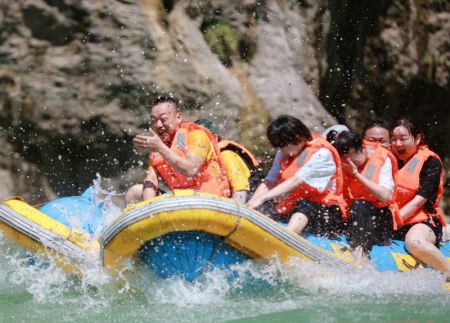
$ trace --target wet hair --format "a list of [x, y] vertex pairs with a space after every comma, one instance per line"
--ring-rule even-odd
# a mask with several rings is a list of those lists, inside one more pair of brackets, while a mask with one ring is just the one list
[[326, 140], [331, 143], [333, 143], [339, 133], [335, 130], [331, 130], [331, 132], [330, 130], [326, 136]]
[[394, 129], [401, 126], [405, 128], [406, 128], [410, 135], [412, 135], [415, 139], [419, 134], [421, 137], [420, 145], [424, 143], [425, 135], [423, 129], [415, 122], [410, 118], [408, 117], [404, 117], [394, 122], [390, 130], [391, 137]]
[[387, 130], [388, 132], [390, 129], [390, 125], [388, 121], [384, 119], [378, 119], [374, 120], [369, 120], [364, 127], [362, 133], [364, 137], [366, 132], [366, 131], [372, 128], [377, 127], [383, 128]]
[[336, 124], [326, 129], [322, 134], [326, 139], [328, 142], [332, 143], [333, 141], [340, 132], [345, 131], [350, 131], [350, 129], [346, 126], [343, 124]]
[[358, 134], [348, 131], [342, 131], [334, 140], [333, 145], [336, 149], [338, 151], [339, 155], [347, 155], [350, 151], [352, 148], [356, 151], [361, 151], [362, 149], [362, 138]]
[[300, 120], [294, 117], [287, 115], [281, 115], [270, 124], [267, 129], [267, 136], [269, 140], [273, 147], [278, 148], [282, 148], [290, 144], [294, 144], [295, 145], [300, 143], [300, 141], [305, 140], [309, 141], [312, 140], [312, 136], [309, 130], [304, 123]]
[[174, 105], [176, 109], [177, 113], [179, 110], [179, 101], [172, 96], [168, 95], [162, 95], [164, 96], [160, 96], [156, 97], [152, 103], [151, 107], [153, 107], [161, 103], [170, 103]]

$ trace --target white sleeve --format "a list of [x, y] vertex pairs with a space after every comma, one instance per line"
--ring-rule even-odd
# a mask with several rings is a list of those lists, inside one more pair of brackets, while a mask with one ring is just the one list
[[336, 165], [334, 161], [331, 152], [325, 148], [321, 148], [313, 154], [308, 162], [302, 167], [297, 171], [296, 176], [303, 181], [309, 185], [315, 188], [322, 193], [329, 184], [332, 177], [336, 171]]
[[385, 162], [380, 171], [379, 184], [381, 186], [390, 190], [392, 194], [394, 188], [394, 182], [392, 172], [392, 164], [390, 158], [388, 157]]

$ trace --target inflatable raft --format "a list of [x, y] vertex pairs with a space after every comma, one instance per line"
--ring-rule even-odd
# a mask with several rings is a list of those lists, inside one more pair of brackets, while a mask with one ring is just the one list
[[77, 228], [68, 221], [75, 215], [84, 215], [91, 223], [95, 223], [100, 217], [101, 205], [94, 203], [93, 196], [93, 191], [90, 187], [82, 196], [68, 197], [55, 200], [45, 205], [40, 209], [35, 208], [21, 199], [16, 197], [5, 201], [0, 206], [0, 229], [5, 236], [21, 245], [31, 252], [39, 252], [48, 256], [65, 269], [72, 272], [79, 273], [79, 266], [87, 259], [91, 259], [98, 256], [100, 248], [99, 242], [91, 236], [90, 231], [83, 227]]
[[[334, 240], [312, 236], [302, 237], [287, 231], [284, 227], [258, 212], [231, 200], [187, 190], [179, 190], [135, 205], [126, 209], [97, 236], [92, 235], [103, 214], [102, 203], [96, 203], [91, 190], [79, 197], [67, 197], [53, 201], [38, 210], [20, 200], [12, 199], [4, 202], [0, 207], [0, 228], [11, 239], [33, 251], [40, 251], [56, 257], [58, 263], [70, 270], [76, 270], [79, 260], [93, 255], [97, 256], [106, 268], [113, 271], [122, 270], [124, 263], [130, 259], [143, 262], [156, 274], [162, 277], [179, 276], [191, 281], [212, 268], [226, 268], [250, 259], [264, 259], [276, 255], [283, 262], [294, 256], [304, 261], [325, 263], [341, 270], [351, 269], [352, 258], [345, 238]], [[370, 256], [379, 271], [406, 271], [419, 267], [420, 263], [405, 251], [403, 241], [393, 241], [389, 246], [374, 246]], [[450, 242], [441, 246], [441, 251], [450, 259]], [[74, 222], [79, 224], [75, 229]]]

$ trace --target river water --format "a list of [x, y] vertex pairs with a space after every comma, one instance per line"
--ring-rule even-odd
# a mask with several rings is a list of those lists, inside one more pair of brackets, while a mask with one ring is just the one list
[[[0, 322], [22, 322], [26, 321], [41, 322], [55, 321], [70, 322], [133, 322], [138, 321], [161, 322], [220, 322], [227, 321], [280, 322], [292, 321], [313, 322], [342, 322], [346, 321], [365, 322], [403, 322], [407, 321], [422, 322], [448, 322], [450, 318], [450, 292], [443, 289], [443, 277], [427, 268], [404, 273], [379, 273], [369, 266], [344, 273], [323, 265], [309, 264], [294, 260], [286, 264], [280, 264], [275, 257], [265, 264], [249, 261], [226, 271], [212, 271], [205, 274], [197, 281], [187, 282], [179, 278], [163, 279], [156, 277], [139, 263], [129, 263], [128, 270], [115, 276], [105, 272], [97, 259], [87, 260], [82, 269], [83, 275], [79, 276], [66, 272], [42, 255], [30, 255], [23, 249], [0, 234]], [[112, 221], [119, 210], [112, 208], [108, 221]]]
[[119, 275], [112, 276], [107, 273], [94, 261], [83, 269], [83, 277], [67, 273], [41, 256], [31, 256], [1, 235], [0, 240], [0, 322], [32, 321], [36, 322], [65, 321], [132, 322], [136, 321], [165, 322], [214, 322], [235, 320], [242, 321], [267, 322], [297, 321], [320, 322], [362, 321], [379, 322], [385, 321], [446, 322], [450, 316], [450, 294], [442, 289], [442, 277], [428, 270], [419, 270], [407, 273], [379, 273], [369, 268], [344, 274], [327, 267], [295, 261], [281, 266], [275, 259], [267, 264], [260, 264], [250, 261], [234, 268], [233, 272], [213, 271], [206, 274], [199, 280], [191, 283], [175, 278], [164, 280], [156, 277], [138, 264], [130, 264], [130, 270]]

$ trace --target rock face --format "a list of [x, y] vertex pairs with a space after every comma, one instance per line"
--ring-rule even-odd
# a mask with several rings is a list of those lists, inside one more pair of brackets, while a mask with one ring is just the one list
[[[339, 119], [359, 130], [361, 122], [370, 117], [387, 115], [395, 117], [404, 113], [405, 106], [412, 112], [422, 115], [437, 123], [434, 139], [448, 133], [450, 121], [445, 111], [448, 106], [449, 50], [449, 7], [441, 1], [434, 0], [425, 4], [410, 0], [388, 1], [357, 1], [193, 0], [168, 1], [154, 0], [129, 1], [125, 0], [30, 0], [14, 1], [0, 0], [0, 149], [1, 199], [11, 195], [21, 195], [36, 203], [62, 195], [76, 194], [89, 185], [97, 173], [112, 179], [112, 185], [122, 193], [133, 181], [142, 179], [147, 157], [132, 150], [131, 137], [147, 128], [149, 103], [158, 95], [171, 93], [182, 101], [185, 120], [208, 117], [216, 121], [224, 137], [239, 140], [261, 156], [270, 152], [265, 136], [266, 125], [279, 114], [288, 113], [299, 117], [312, 129], [319, 132]], [[440, 153], [450, 155], [450, 146], [441, 146]]]
[[[393, 120], [405, 116], [410, 116], [422, 123], [425, 128], [428, 144], [446, 160], [450, 157], [450, 120], [448, 109], [450, 102], [449, 88], [450, 68], [450, 3], [437, 0], [422, 2], [407, 0], [399, 1], [331, 1], [329, 7], [331, 28], [328, 37], [327, 59], [328, 67], [320, 83], [320, 97], [323, 104], [335, 117], [357, 129], [369, 119], [382, 117]], [[447, 166], [446, 179], [446, 194], [450, 193], [450, 173]], [[446, 208], [446, 213], [450, 215], [450, 204]], [[449, 201], [450, 195], [445, 199]]]
[[[1, 198], [17, 193], [37, 202], [52, 198], [54, 194], [75, 194], [90, 184], [98, 172], [105, 177], [115, 178], [120, 191], [142, 176], [146, 157], [134, 153], [130, 138], [147, 127], [147, 106], [157, 95], [171, 93], [182, 100], [185, 118], [212, 117], [220, 126], [223, 136], [253, 145], [258, 154], [266, 151], [268, 146], [263, 134], [270, 119], [282, 113], [291, 113], [303, 118], [308, 125], [318, 130], [335, 121], [324, 109], [300, 74], [303, 58], [299, 9], [295, 4], [273, 2], [256, 6], [255, 2], [227, 1], [129, 1], [26, 0], [12, 3], [3, 1], [0, 11], [3, 27], [0, 32], [0, 70], [2, 146], [2, 171], [6, 178], [2, 184]], [[257, 50], [253, 58], [246, 61], [239, 56], [230, 66], [224, 65], [205, 40], [202, 28], [214, 20], [230, 21], [237, 40], [250, 37]], [[289, 21], [283, 22], [283, 15], [290, 12], [290, 7], [294, 10]], [[274, 46], [283, 56], [277, 60], [271, 50]], [[266, 17], [262, 20], [254, 15], [255, 9]], [[33, 183], [26, 182], [27, 175], [33, 177]], [[283, 96], [281, 88], [291, 89]]]

